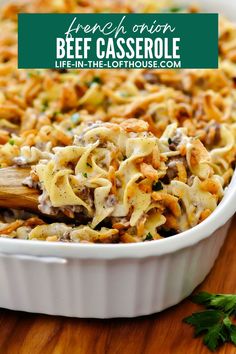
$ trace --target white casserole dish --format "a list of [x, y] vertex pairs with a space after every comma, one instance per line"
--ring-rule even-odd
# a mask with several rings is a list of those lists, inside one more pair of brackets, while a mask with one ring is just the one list
[[[163, 310], [179, 302], [191, 293], [196, 286], [202, 282], [212, 267], [218, 255], [226, 236], [230, 220], [236, 209], [236, 173], [226, 191], [225, 196], [220, 204], [210, 217], [200, 224], [192, 229], [170, 238], [156, 241], [134, 244], [121, 244], [115, 245], [50, 243], [41, 241], [33, 241], [15, 240], [0, 238], [0, 307], [25, 311], [67, 316], [100, 318], [121, 317], [131, 317], [149, 314]], [[236, 4], [230, 0], [203, 0], [199, 2], [204, 10], [215, 12], [219, 11], [231, 18], [236, 17]], [[178, 1], [178, 3], [193, 3], [189, 1]]]

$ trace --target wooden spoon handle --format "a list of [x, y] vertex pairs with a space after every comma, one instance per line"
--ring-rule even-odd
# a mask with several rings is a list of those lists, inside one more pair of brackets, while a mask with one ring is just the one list
[[30, 168], [8, 167], [10, 168], [0, 168], [0, 207], [13, 208], [19, 209], [21, 208], [36, 211], [38, 210], [38, 198], [39, 194], [37, 190], [33, 189], [27, 187], [22, 184], [25, 178], [30, 175]]

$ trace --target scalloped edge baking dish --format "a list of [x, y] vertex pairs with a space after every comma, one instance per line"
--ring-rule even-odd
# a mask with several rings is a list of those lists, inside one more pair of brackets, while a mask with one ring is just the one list
[[[204, 279], [212, 267], [217, 257], [226, 237], [231, 218], [236, 210], [236, 172], [226, 191], [224, 198], [214, 212], [205, 221], [193, 228], [175, 236], [157, 241], [133, 244], [86, 244], [52, 243], [41, 241], [16, 240], [0, 238], [0, 307], [24, 311], [78, 317], [102, 318], [121, 317], [132, 317], [149, 314], [161, 311], [179, 302], [191, 293]], [[200, 0], [205, 9], [211, 11], [221, 11], [232, 19], [232, 15], [236, 16], [236, 4], [228, 0], [217, 0], [217, 2]], [[191, 1], [176, 1], [180, 3], [191, 3]]]

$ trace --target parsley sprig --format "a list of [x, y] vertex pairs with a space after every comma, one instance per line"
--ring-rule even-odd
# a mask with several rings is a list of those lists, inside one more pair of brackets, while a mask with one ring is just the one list
[[201, 292], [191, 298], [192, 302], [205, 306], [206, 310], [199, 312], [194, 313], [190, 316], [185, 318], [184, 322], [189, 324], [193, 326], [195, 330], [195, 336], [203, 335], [203, 342], [211, 351], [215, 351], [218, 347], [218, 346], [227, 342], [231, 342], [232, 344], [236, 345], [236, 325], [232, 322], [236, 315], [236, 295], [226, 294], [212, 294], [205, 292]]

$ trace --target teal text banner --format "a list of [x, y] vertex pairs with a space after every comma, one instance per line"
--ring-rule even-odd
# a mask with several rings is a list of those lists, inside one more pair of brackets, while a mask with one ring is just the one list
[[92, 68], [108, 69], [117, 68], [153, 68], [157, 69], [200, 68], [218, 68], [218, 14], [212, 14], [109, 14], [19, 14], [18, 21], [18, 68], [55, 68], [59, 69]]

